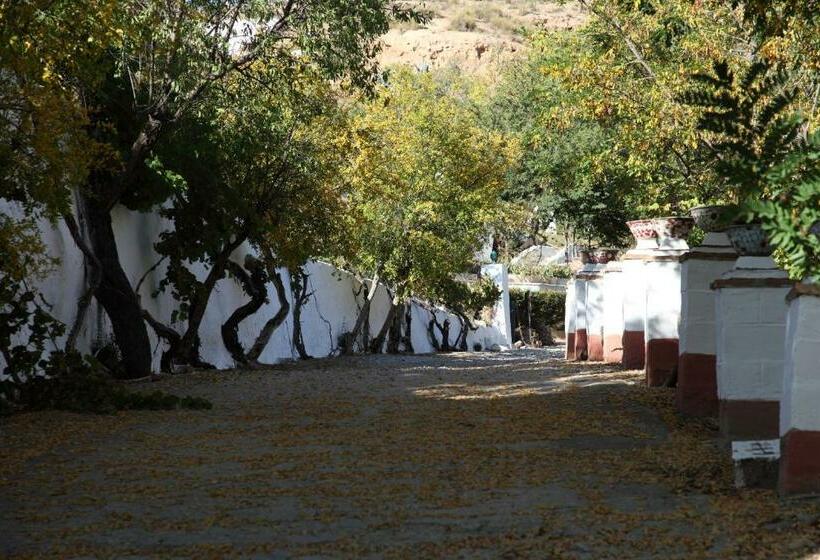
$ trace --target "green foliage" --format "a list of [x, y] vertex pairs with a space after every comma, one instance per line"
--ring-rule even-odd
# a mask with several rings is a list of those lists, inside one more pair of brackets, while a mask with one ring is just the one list
[[499, 203], [499, 196], [515, 146], [502, 135], [482, 129], [474, 113], [453, 93], [454, 85], [440, 82], [431, 74], [415, 75], [408, 71], [400, 71], [391, 75], [389, 83], [379, 89], [377, 97], [360, 107], [353, 123], [354, 133], [349, 162], [343, 178], [349, 185], [347, 227], [353, 253], [343, 264], [364, 275], [377, 271], [384, 282], [402, 298], [413, 295], [435, 300], [438, 291], [454, 274], [468, 269], [488, 232], [503, 215], [503, 205]]
[[772, 245], [779, 249], [785, 257], [785, 265], [795, 279], [811, 279], [820, 280], [820, 131], [809, 137], [808, 141], [801, 144], [766, 173], [765, 178], [769, 198], [749, 200], [749, 206], [753, 215], [760, 219]]
[[[510, 293], [510, 301], [515, 317], [513, 326], [514, 336], [528, 343], [532, 343], [536, 339], [544, 344], [549, 344], [553, 341], [550, 332], [554, 328], [558, 328], [563, 324], [565, 307], [565, 294], [560, 292], [535, 292], [513, 289]], [[537, 337], [533, 338], [533, 330]]]
[[537, 265], [520, 264], [510, 267], [510, 273], [518, 275], [537, 278], [545, 280], [554, 279], [570, 279], [573, 275], [572, 270], [566, 265], [555, 264]]
[[739, 76], [732, 72], [725, 61], [714, 63], [713, 74], [694, 74], [691, 79], [700, 86], [686, 92], [679, 97], [682, 103], [704, 109], [698, 121], [698, 129], [704, 133], [717, 156], [714, 161], [714, 168], [724, 185], [721, 199], [735, 203], [766, 194], [767, 173], [792, 150], [800, 132], [801, 122], [791, 117], [790, 113], [798, 93], [797, 89], [788, 84], [789, 78], [785, 72], [774, 71], [765, 62], [755, 62]]
[[54, 352], [43, 364], [44, 368], [42, 374], [30, 377], [20, 383], [4, 382], [0, 385], [0, 405], [8, 412], [23, 410], [62, 410], [86, 413], [109, 414], [121, 410], [139, 410], [208, 409], [213, 408], [209, 401], [196, 397], [179, 397], [158, 391], [147, 393], [132, 392], [113, 380], [110, 375], [94, 358], [84, 357], [77, 353]]

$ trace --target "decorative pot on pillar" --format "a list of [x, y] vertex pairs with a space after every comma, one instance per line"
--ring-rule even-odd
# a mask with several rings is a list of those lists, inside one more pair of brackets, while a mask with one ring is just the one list
[[694, 224], [691, 217], [666, 217], [652, 220], [658, 239], [658, 248], [646, 260], [644, 272], [647, 280], [646, 299], [645, 334], [646, 345], [645, 362], [646, 381], [649, 386], [663, 386], [671, 383], [677, 374], [679, 347], [679, 327], [681, 308], [681, 271], [680, 258], [688, 249], [687, 238]]
[[726, 231], [733, 246], [740, 255], [733, 268], [711, 284], [716, 294], [716, 368], [719, 403], [719, 418], [722, 437], [732, 440], [754, 440], [773, 439], [779, 436], [779, 410], [783, 389], [787, 306], [784, 299], [793, 285], [786, 273], [777, 267], [770, 255], [771, 250], [759, 225], [730, 226]]
[[652, 255], [658, 247], [657, 234], [652, 224], [652, 220], [637, 220], [626, 223], [636, 241], [636, 247], [628, 251], [622, 258], [622, 268], [624, 289], [623, 294], [623, 305], [624, 327], [622, 338], [622, 364], [629, 369], [643, 369], [645, 364], [645, 340], [646, 284], [645, 267], [646, 259]]
[[714, 281], [733, 268], [738, 255], [731, 245], [722, 224], [727, 208], [722, 206], [709, 206], [692, 209], [691, 213], [696, 225], [706, 233], [703, 243], [681, 256], [681, 286], [682, 294], [678, 375], [676, 390], [676, 406], [679, 411], [694, 416], [718, 416], [718, 402], [716, 372], [715, 315], [715, 293], [709, 288]]
[[804, 282], [795, 286], [786, 297], [788, 303], [783, 390], [780, 411], [780, 425], [781, 451], [779, 482], [780, 493], [785, 496], [808, 494], [820, 494], [820, 405], [820, 305], [820, 283]]

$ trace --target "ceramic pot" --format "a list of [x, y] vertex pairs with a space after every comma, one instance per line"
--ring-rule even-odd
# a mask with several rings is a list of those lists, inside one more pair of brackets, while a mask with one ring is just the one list
[[657, 234], [653, 226], [653, 220], [636, 220], [626, 222], [626, 224], [637, 241], [639, 242], [650, 239], [656, 238]]
[[667, 239], [684, 240], [687, 238], [695, 223], [693, 218], [687, 217], [664, 217], [651, 220], [654, 229], [655, 229], [659, 242], [662, 242]]
[[733, 247], [740, 256], [771, 256], [773, 249], [769, 244], [768, 239], [760, 224], [744, 224], [730, 226], [725, 230]]
[[689, 212], [694, 221], [695, 225], [705, 232], [723, 232], [730, 223], [727, 218], [731, 207], [726, 205], [714, 205], [710, 206], [702, 206], [694, 208]]
[[609, 262], [617, 259], [618, 251], [617, 249], [599, 249], [586, 249], [581, 251], [581, 260], [583, 264], [606, 264]]

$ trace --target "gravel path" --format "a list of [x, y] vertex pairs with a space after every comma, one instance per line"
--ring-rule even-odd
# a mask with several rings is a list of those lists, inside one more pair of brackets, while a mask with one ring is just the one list
[[187, 558], [390, 557], [747, 558], [751, 556], [801, 558], [820, 550], [820, 510], [816, 501], [779, 502], [772, 492], [737, 492], [732, 489], [732, 472], [710, 423], [685, 421], [674, 415], [671, 390], [642, 388], [642, 375], [599, 364], [565, 364], [556, 349], [496, 353], [353, 357], [285, 365], [266, 371], [205, 372], [178, 376], [134, 388], [206, 397], [215, 404], [211, 411], [130, 412], [108, 417], [53, 412], [21, 415], [0, 421], [0, 558]]

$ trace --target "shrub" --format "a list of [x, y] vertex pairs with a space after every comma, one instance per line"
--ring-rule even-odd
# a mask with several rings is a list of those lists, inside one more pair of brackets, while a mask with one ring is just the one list
[[180, 397], [158, 391], [147, 393], [132, 392], [110, 377], [109, 372], [93, 357], [72, 353], [53, 352], [43, 363], [45, 367], [44, 375], [33, 376], [22, 382], [0, 381], [0, 412], [9, 413], [18, 410], [65, 410], [75, 412], [105, 414], [123, 410], [170, 410], [179, 408], [192, 409], [210, 409], [213, 405], [205, 399], [194, 397]]
[[572, 277], [573, 273], [569, 266], [557, 264], [537, 265], [529, 265], [525, 264], [511, 267], [510, 272], [517, 275], [532, 277], [544, 280], [555, 278], [560, 279], [568, 279]]
[[513, 336], [515, 340], [522, 340], [530, 345], [539, 342], [543, 344], [549, 344], [553, 342], [550, 329], [561, 327], [564, 319], [565, 299], [565, 294], [560, 292], [531, 292], [523, 290], [510, 290]]

